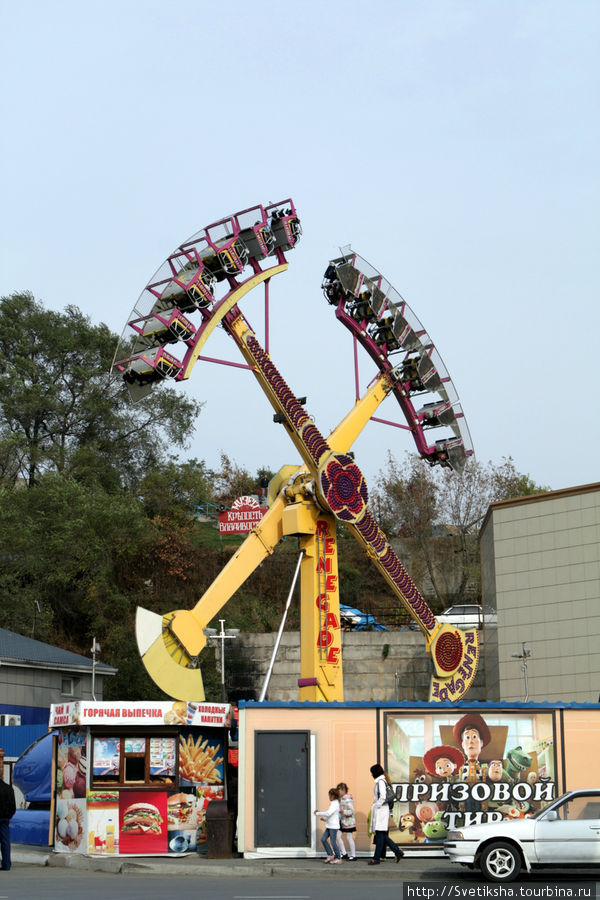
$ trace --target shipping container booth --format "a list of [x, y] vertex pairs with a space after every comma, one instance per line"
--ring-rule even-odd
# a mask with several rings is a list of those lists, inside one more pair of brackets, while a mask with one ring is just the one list
[[51, 827], [55, 852], [94, 855], [125, 855], [184, 854], [197, 850], [206, 839], [205, 818], [207, 804], [214, 799], [227, 799], [226, 766], [231, 710], [229, 704], [172, 702], [78, 702], [51, 705], [50, 728], [57, 732], [53, 745]]
[[595, 762], [600, 756], [600, 705], [592, 704], [476, 703], [472, 704], [386, 703], [240, 703], [238, 849], [247, 857], [306, 857], [322, 855], [319, 837], [324, 826], [313, 813], [328, 808], [328, 789], [344, 781], [355, 799], [357, 855], [372, 853], [368, 824], [373, 795], [373, 781], [368, 768], [377, 762], [390, 776], [396, 795], [390, 821], [390, 835], [409, 854], [439, 854], [448, 829], [466, 824], [529, 816], [568, 789], [599, 787]]

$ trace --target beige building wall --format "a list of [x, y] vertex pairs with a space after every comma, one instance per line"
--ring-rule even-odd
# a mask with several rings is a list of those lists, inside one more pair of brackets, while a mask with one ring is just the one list
[[580, 709], [565, 709], [558, 712], [562, 737], [564, 744], [564, 784], [567, 789], [585, 789], [598, 784], [598, 779], [594, 770], [596, 761], [600, 755], [600, 709], [595, 713], [590, 710]]
[[[368, 851], [371, 845], [367, 827], [367, 816], [373, 801], [373, 781], [368, 768], [378, 761], [378, 709], [343, 707], [333, 709], [324, 703], [322, 709], [299, 706], [295, 708], [275, 707], [240, 709], [240, 784], [244, 786], [239, 798], [238, 831], [238, 849], [247, 855], [254, 853], [268, 856], [295, 855], [286, 850], [281, 855], [271, 848], [261, 851], [256, 849], [254, 830], [255, 799], [254, 788], [254, 732], [262, 730], [305, 730], [310, 732], [312, 741], [311, 760], [312, 809], [326, 809], [329, 804], [328, 789], [343, 780], [349, 787], [354, 797], [357, 822], [356, 845], [358, 851]], [[323, 855], [318, 836], [324, 826], [313, 817], [312, 849], [300, 852], [300, 855]]]
[[[588, 788], [597, 784], [594, 766], [600, 752], [600, 704], [549, 707], [541, 709], [533, 703], [528, 707], [518, 706], [511, 710], [510, 705], [481, 704], [471, 709], [465, 705], [444, 707], [437, 704], [368, 704], [362, 705], [289, 703], [280, 705], [254, 704], [240, 706], [239, 804], [238, 809], [238, 850], [248, 857], [306, 857], [323, 855], [319, 839], [323, 826], [314, 819], [311, 846], [299, 848], [257, 848], [255, 838], [255, 733], [262, 731], [307, 731], [310, 735], [311, 756], [310, 777], [310, 808], [324, 809], [328, 803], [327, 790], [341, 780], [347, 782], [355, 799], [357, 823], [356, 846], [361, 855], [368, 855], [372, 850], [367, 825], [367, 817], [373, 798], [373, 780], [369, 772], [370, 765], [379, 760], [384, 765], [387, 742], [385, 712], [393, 716], [413, 718], [447, 715], [450, 723], [469, 711], [478, 711], [489, 721], [496, 716], [525, 716], [539, 712], [552, 719], [551, 733], [554, 758], [555, 790], [557, 796], [567, 790]], [[431, 851], [432, 847], [414, 845], [408, 848], [410, 854]], [[391, 837], [402, 843], [402, 836], [392, 828]], [[431, 734], [424, 746], [431, 743]]]
[[597, 702], [600, 690], [600, 483], [492, 504], [483, 526], [481, 544], [484, 606], [497, 609], [498, 620], [497, 637], [498, 657], [495, 672], [489, 679], [490, 699], [517, 701], [525, 699], [525, 680], [520, 661], [511, 655], [521, 652], [523, 641], [532, 652], [527, 664], [529, 700]]

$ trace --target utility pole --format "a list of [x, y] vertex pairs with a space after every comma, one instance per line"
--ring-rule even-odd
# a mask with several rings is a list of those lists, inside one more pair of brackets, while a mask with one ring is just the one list
[[92, 686], [91, 691], [93, 700], [96, 701], [95, 690], [96, 663], [96, 654], [101, 651], [101, 647], [94, 636], [93, 640], [93, 644], [91, 649], [92, 655]]
[[220, 632], [213, 628], [204, 628], [203, 631], [209, 640], [221, 642], [220, 657], [221, 655], [221, 698], [222, 702], [226, 702], [225, 682], [225, 640], [239, 637], [239, 629], [224, 629], [225, 619], [219, 619], [220, 625]]

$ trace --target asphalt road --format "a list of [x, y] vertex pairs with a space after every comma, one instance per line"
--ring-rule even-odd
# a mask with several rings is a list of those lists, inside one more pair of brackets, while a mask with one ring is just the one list
[[563, 891], [583, 889], [591, 882], [593, 887], [591, 892], [570, 895], [576, 900], [595, 900], [595, 880], [600, 874], [600, 869], [572, 872], [554, 870], [521, 879], [513, 884], [498, 886], [483, 881], [479, 873], [456, 867], [442, 860], [415, 861], [397, 866], [390, 862], [375, 868], [360, 862], [336, 876], [336, 869], [314, 870], [306, 876], [298, 873], [286, 875], [211, 876], [128, 872], [110, 873], [71, 868], [14, 865], [10, 872], [0, 872], [0, 900], [55, 900], [76, 897], [80, 900], [166, 900], [281, 900], [397, 900], [401, 898], [420, 900], [476, 900], [483, 898], [512, 898], [519, 900], [563, 898], [568, 895], [548, 891], [554, 884]]
[[56, 869], [20, 870], [15, 867], [0, 882], [0, 900], [29, 900], [38, 896], [46, 900], [64, 900], [73, 896], [87, 900], [110, 900], [122, 898], [129, 900], [223, 900], [369, 900], [376, 895], [379, 900], [397, 900], [401, 895], [401, 878], [360, 878], [352, 879], [285, 877], [254, 877], [250, 878], [228, 877], [200, 879], [182, 876], [130, 875], [116, 875], [93, 872], [80, 872]]

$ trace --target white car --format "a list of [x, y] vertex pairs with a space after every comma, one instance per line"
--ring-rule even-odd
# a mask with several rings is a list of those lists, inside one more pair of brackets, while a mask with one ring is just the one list
[[537, 866], [565, 866], [600, 865], [600, 789], [570, 791], [530, 817], [469, 826], [449, 832], [443, 848], [450, 861], [473, 868], [479, 867], [484, 877], [494, 882], [509, 882], [517, 878], [523, 867], [529, 872]]
[[[481, 628], [484, 624], [484, 616], [482, 608], [479, 604], [458, 604], [448, 608], [436, 617], [439, 622], [452, 625], [462, 629], [469, 628]], [[488, 613], [485, 617], [485, 626], [497, 625], [497, 615]]]

